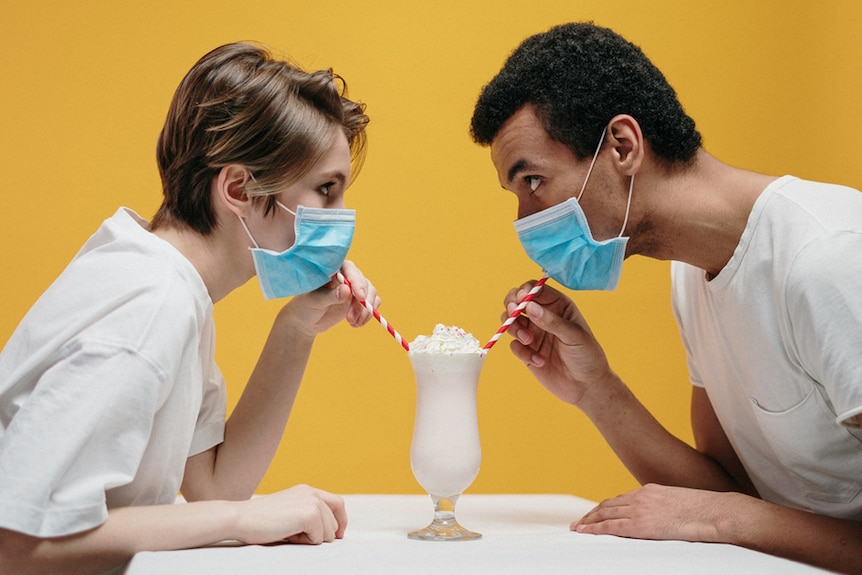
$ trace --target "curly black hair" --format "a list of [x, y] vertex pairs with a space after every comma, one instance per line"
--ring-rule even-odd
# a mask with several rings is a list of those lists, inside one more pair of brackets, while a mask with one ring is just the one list
[[528, 38], [511, 54], [501, 70], [483, 89], [475, 107], [471, 123], [471, 135], [476, 143], [489, 146], [503, 124], [526, 103], [534, 104], [550, 137], [568, 146], [579, 159], [590, 157], [603, 129], [614, 115], [625, 113], [636, 119], [656, 155], [670, 163], [689, 162], [701, 144], [701, 136], [692, 120], [684, 111], [673, 88], [639, 48], [609, 29], [588, 22], [563, 24]]

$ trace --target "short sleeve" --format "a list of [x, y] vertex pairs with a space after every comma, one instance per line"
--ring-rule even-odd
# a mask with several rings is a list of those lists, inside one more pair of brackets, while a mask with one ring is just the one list
[[680, 334], [686, 354], [686, 358], [691, 384], [697, 387], [705, 387], [691, 346], [685, 328], [686, 319], [695, 311], [691, 309], [692, 304], [690, 290], [690, 285], [695, 273], [703, 274], [698, 269], [684, 263], [675, 261], [671, 263], [671, 281], [672, 285], [671, 296], [671, 306]]
[[210, 376], [203, 382], [203, 396], [201, 408], [197, 419], [190, 449], [188, 456], [197, 455], [223, 442], [227, 407], [226, 388], [222, 375], [216, 364], [212, 363]]
[[163, 396], [163, 379], [155, 368], [139, 355], [125, 349], [96, 343], [76, 343], [72, 349], [64, 349], [61, 358], [43, 373], [35, 390], [22, 404], [4, 435], [0, 450], [0, 526], [39, 537], [49, 537], [78, 532], [100, 525], [107, 517], [106, 490], [132, 481], [148, 441], [155, 413]]

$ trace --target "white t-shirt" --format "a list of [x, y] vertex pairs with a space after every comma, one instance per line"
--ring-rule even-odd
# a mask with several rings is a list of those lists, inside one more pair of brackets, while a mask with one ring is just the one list
[[107, 519], [107, 508], [170, 503], [176, 499], [187, 458], [223, 441], [226, 401], [224, 382], [214, 360], [214, 330], [211, 298], [193, 265], [172, 246], [146, 230], [147, 223], [128, 209], [121, 209], [101, 226], [57, 279], [28, 312], [0, 354], [0, 526], [35, 536], [47, 537], [65, 535], [96, 527]]
[[786, 176], [769, 185], [755, 203], [739, 243], [729, 262], [712, 281], [707, 281], [703, 270], [677, 262], [672, 263], [673, 307], [686, 349], [692, 384], [704, 387], [724, 430], [763, 499], [827, 515], [862, 520], [862, 430], [852, 426], [856, 415], [862, 413], [862, 193], [849, 188], [810, 182]]

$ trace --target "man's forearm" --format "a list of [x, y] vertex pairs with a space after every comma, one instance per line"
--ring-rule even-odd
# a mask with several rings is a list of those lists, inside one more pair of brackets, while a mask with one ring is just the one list
[[726, 524], [726, 530], [722, 538], [733, 544], [847, 574], [862, 574], [862, 522], [829, 517], [778, 505], [749, 497], [740, 496], [741, 505], [732, 507], [734, 516]]
[[623, 463], [641, 484], [654, 483], [719, 491], [741, 490], [740, 485], [714, 460], [669, 433], [652, 415], [615, 374], [611, 374], [603, 385], [593, 387], [582, 399], [578, 405], [591, 420]]

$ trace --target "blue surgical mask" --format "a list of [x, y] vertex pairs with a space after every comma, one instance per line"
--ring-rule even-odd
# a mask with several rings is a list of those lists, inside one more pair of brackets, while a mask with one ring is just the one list
[[546, 274], [569, 289], [580, 290], [614, 290], [618, 284], [628, 238], [622, 236], [627, 223], [633, 188], [633, 175], [631, 179], [625, 218], [618, 237], [596, 242], [591, 232], [584, 213], [579, 204], [605, 136], [604, 130], [578, 196], [516, 221], [514, 225], [522, 245], [530, 258], [544, 269]]
[[341, 268], [351, 244], [355, 228], [355, 210], [310, 208], [299, 206], [296, 213], [277, 201], [278, 206], [295, 216], [295, 240], [294, 245], [281, 253], [259, 247], [242, 218], [239, 219], [255, 246], [251, 249], [258, 279], [265, 299], [272, 299], [298, 295], [312, 291], [328, 283], [333, 275]]

